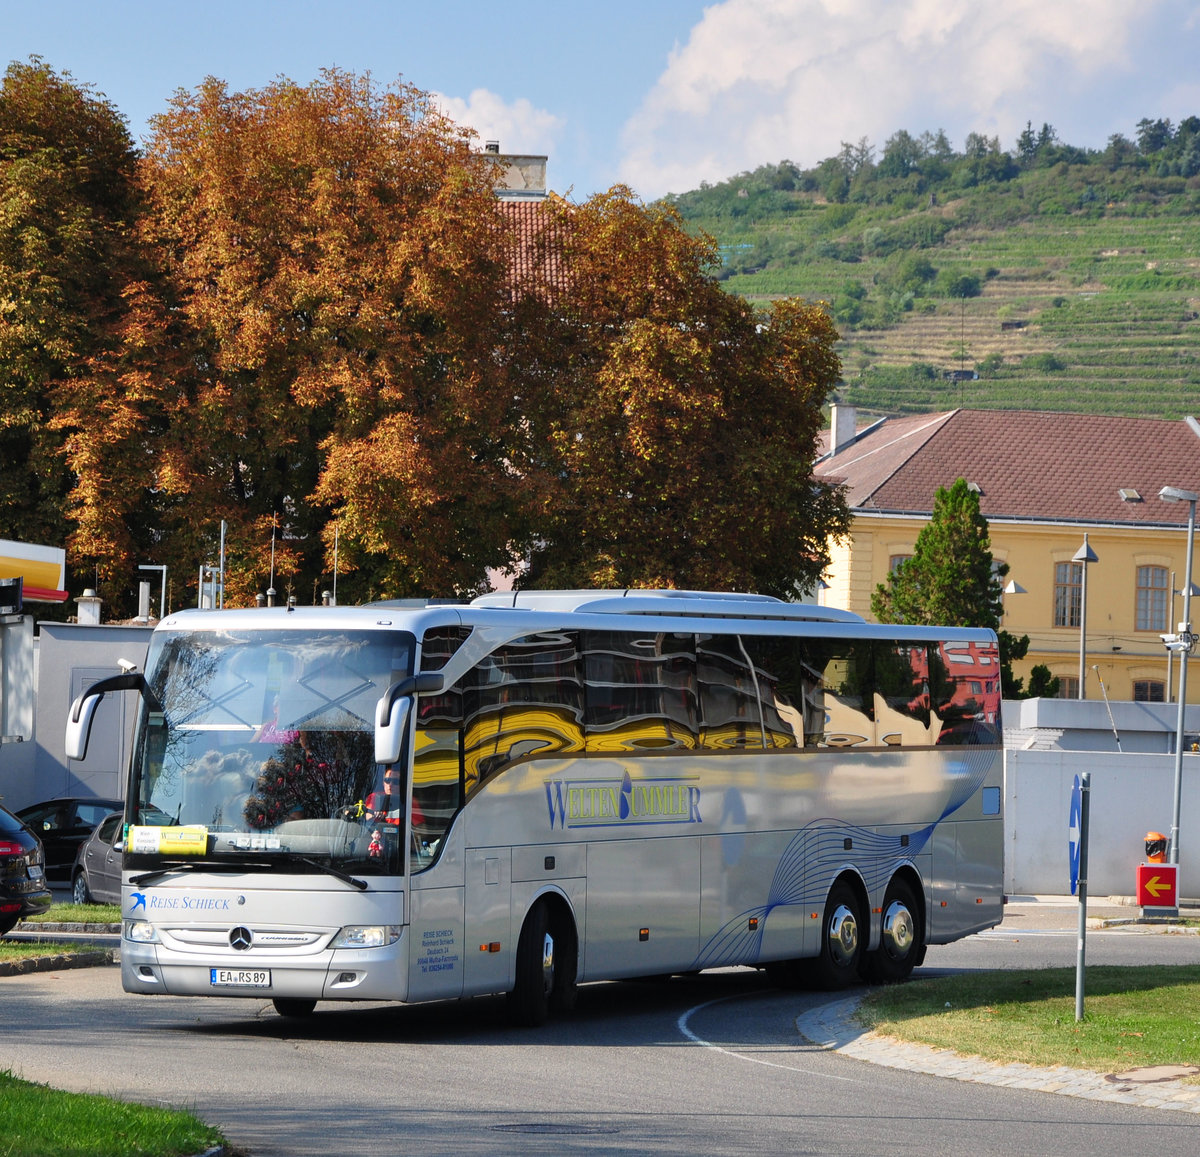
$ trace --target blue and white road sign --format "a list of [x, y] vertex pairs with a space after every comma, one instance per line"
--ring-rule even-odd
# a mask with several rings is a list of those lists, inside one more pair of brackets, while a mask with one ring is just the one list
[[1074, 778], [1070, 802], [1068, 842], [1071, 894], [1075, 895], [1077, 891], [1080, 869], [1082, 794], [1080, 778], [1077, 774]]

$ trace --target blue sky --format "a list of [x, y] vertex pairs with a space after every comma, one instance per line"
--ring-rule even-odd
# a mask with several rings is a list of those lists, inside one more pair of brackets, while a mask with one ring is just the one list
[[140, 139], [177, 88], [192, 88], [212, 74], [236, 89], [260, 87], [281, 74], [304, 83], [328, 65], [408, 82], [437, 95], [448, 113], [511, 152], [546, 153], [550, 188], [579, 200], [622, 180], [647, 200], [787, 157], [806, 167], [865, 137], [879, 149], [893, 132], [945, 129], [956, 148], [971, 130], [997, 136], [1008, 149], [1026, 122], [1050, 122], [1069, 143], [1101, 148], [1113, 132], [1134, 136], [1139, 118], [1200, 116], [1200, 0], [719, 0], [526, 0], [513, 4], [464, 0], [287, 1], [0, 0], [0, 50], [5, 62], [34, 54], [107, 95]]

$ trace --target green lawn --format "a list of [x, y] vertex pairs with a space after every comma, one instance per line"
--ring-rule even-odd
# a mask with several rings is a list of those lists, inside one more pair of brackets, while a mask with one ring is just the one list
[[219, 1133], [189, 1113], [117, 1101], [100, 1096], [69, 1093], [25, 1082], [8, 1071], [0, 1071], [0, 1152], [6, 1157], [181, 1157], [202, 1152], [224, 1141]]
[[[5, 937], [0, 939], [0, 963], [4, 963], [42, 956], [94, 951], [92, 947], [75, 943], [45, 941], [41, 942], [19, 941]], [[0, 1147], [0, 1157], [4, 1154]]]
[[120, 905], [93, 904], [55, 903], [45, 912], [29, 919], [30, 924], [47, 923], [76, 923], [121, 924]]
[[1200, 1065], [1200, 979], [1194, 966], [1111, 967], [1093, 966], [1085, 970], [1084, 1021], [1075, 1021], [1075, 970], [998, 971], [918, 981], [869, 991], [859, 1011], [862, 1024], [885, 1035], [1002, 1062], [1021, 1062], [1039, 1066], [1063, 1065], [1108, 1073], [1146, 1065]]

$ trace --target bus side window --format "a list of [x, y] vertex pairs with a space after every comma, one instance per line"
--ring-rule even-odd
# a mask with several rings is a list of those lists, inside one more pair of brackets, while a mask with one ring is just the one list
[[830, 639], [826, 640], [806, 640], [804, 644], [807, 664], [820, 681], [811, 692], [813, 703], [820, 697], [822, 718], [818, 729], [810, 736], [806, 731], [806, 743], [822, 747], [843, 747], [875, 744], [875, 732], [872, 658], [869, 644], [860, 641]]
[[924, 644], [880, 641], [876, 643], [874, 651], [874, 671], [875, 719], [878, 744], [890, 746], [922, 746], [934, 743], [937, 734], [931, 734], [929, 666], [927, 649]]
[[497, 650], [475, 668], [464, 682], [464, 776], [468, 797], [490, 777], [521, 758], [583, 750], [582, 705], [583, 698], [578, 641], [576, 632], [547, 632], [518, 639]]
[[941, 644], [931, 656], [931, 706], [938, 745], [1000, 744], [1000, 714], [999, 659], [996, 645], [956, 642]]
[[699, 635], [697, 643], [697, 669], [701, 717], [700, 745], [711, 749], [764, 747], [764, 727], [754, 666], [739, 635]]
[[754, 665], [767, 747], [791, 749], [804, 746], [806, 729], [805, 718], [808, 690], [813, 684], [812, 677], [806, 677], [801, 640], [787, 637], [743, 636], [742, 642]]
[[587, 751], [596, 753], [681, 748], [688, 749], [696, 746], [695, 643], [692, 634], [589, 631], [582, 633], [586, 696], [585, 722]]
[[[414, 840], [418, 848], [435, 847], [462, 803], [463, 795], [462, 759], [463, 689], [460, 683], [435, 696], [418, 697], [413, 764], [412, 825]], [[421, 671], [440, 670], [461, 644], [468, 633], [465, 629], [449, 627], [428, 631], [422, 641]]]

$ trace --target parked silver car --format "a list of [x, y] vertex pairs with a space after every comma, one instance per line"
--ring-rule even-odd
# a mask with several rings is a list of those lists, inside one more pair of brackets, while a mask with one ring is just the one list
[[[112, 812], [104, 817], [79, 846], [70, 874], [73, 902], [78, 903], [121, 903], [121, 895], [124, 825], [124, 812]], [[156, 807], [150, 806], [139, 810], [139, 822], [148, 825], [166, 826], [172, 824], [172, 818]]]
[[120, 903], [123, 848], [123, 812], [114, 812], [104, 817], [85, 841], [79, 845], [71, 872], [72, 898], [75, 903]]

